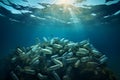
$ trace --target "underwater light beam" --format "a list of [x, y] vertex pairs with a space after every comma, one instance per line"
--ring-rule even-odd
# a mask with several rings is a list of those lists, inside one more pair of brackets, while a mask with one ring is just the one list
[[[81, 31], [83, 33], [84, 32], [84, 29], [81, 23], [80, 23], [80, 19], [79, 18], [77, 18], [76, 14], [74, 13], [74, 10], [72, 10], [72, 8], [68, 8], [68, 10], [70, 14], [72, 19], [71, 20], [74, 26], [74, 29], [77, 32]], [[79, 23], [79, 26], [78, 26]], [[80, 26], [80, 27], [79, 27]]]
[[73, 23], [78, 23], [79, 21], [79, 20], [75, 14], [72, 10], [73, 9], [69, 8], [68, 9], [72, 18]]

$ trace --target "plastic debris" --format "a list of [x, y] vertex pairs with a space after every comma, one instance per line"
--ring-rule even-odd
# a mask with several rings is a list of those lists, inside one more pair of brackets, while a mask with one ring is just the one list
[[43, 37], [43, 39], [45, 42], [49, 42], [48, 41], [46, 37]]
[[74, 65], [75, 68], [79, 67], [80, 63], [80, 59], [79, 61], [78, 59]]
[[62, 46], [58, 44], [53, 44], [54, 49], [55, 48], [59, 48], [58, 49], [62, 48]]
[[58, 69], [62, 67], [63, 67], [63, 63], [60, 61], [54, 58], [53, 61], [56, 65], [54, 65], [48, 68], [48, 71], [53, 71]]
[[86, 56], [88, 57], [83, 57], [81, 58], [81, 62], [85, 62], [90, 61], [90, 57]]
[[104, 55], [100, 57], [100, 64], [101, 64], [105, 63], [108, 58]]
[[77, 56], [84, 56], [88, 55], [89, 51], [87, 49], [83, 48], [79, 48], [79, 49], [76, 53]]
[[53, 77], [54, 75], [55, 80], [61, 80], [58, 74], [54, 71], [52, 71]]
[[16, 74], [15, 74], [12, 70], [10, 74], [13, 80], [19, 80], [19, 79]]
[[37, 74], [37, 75], [39, 79], [40, 80], [46, 80], [47, 76], [43, 75], [40, 73]]
[[32, 75], [35, 75], [36, 74], [35, 70], [29, 69], [24, 69], [24, 73]]
[[48, 49], [41, 49], [41, 52], [45, 54], [52, 54], [52, 51]]
[[[60, 39], [57, 37], [51, 39], [51, 40], [44, 37], [43, 39], [44, 41], [42, 42], [27, 48], [23, 51], [21, 48], [17, 48], [16, 53], [12, 56], [11, 60], [12, 64], [12, 66], [15, 66], [15, 68], [12, 68], [12, 72], [10, 73], [13, 80], [19, 80], [17, 76], [22, 77], [24, 79], [24, 77], [20, 75], [23, 73], [27, 75], [34, 76], [34, 78], [36, 78], [40, 80], [72, 80], [71, 74], [74, 75], [73, 72], [74, 69], [78, 69], [79, 72], [84, 72], [81, 70], [88, 70], [89, 72], [89, 68], [95, 72], [97, 75], [99, 71], [93, 70], [99, 68], [100, 65], [105, 64], [107, 59], [108, 59], [105, 54], [103, 54], [94, 48], [92, 44], [90, 44], [88, 40], [86, 40], [79, 42], [73, 42], [63, 38], [61, 39]], [[15, 72], [15, 73], [13, 72], [14, 70]], [[17, 74], [17, 75], [15, 74], [16, 72]], [[52, 77], [49, 76], [52, 75]], [[32, 79], [35, 80], [37, 79]], [[84, 69], [85, 68], [87, 69]], [[93, 68], [95, 69], [92, 69]], [[80, 70], [82, 71], [79, 71]]]

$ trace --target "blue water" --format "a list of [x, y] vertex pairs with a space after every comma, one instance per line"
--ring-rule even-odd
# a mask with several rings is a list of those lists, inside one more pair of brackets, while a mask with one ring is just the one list
[[50, 39], [54, 37], [65, 38], [75, 42], [79, 42], [83, 40], [89, 39], [91, 44], [93, 44], [97, 49], [108, 57], [108, 66], [119, 78], [120, 74], [120, 53], [120, 26], [119, 19], [116, 20], [116, 23], [102, 24], [95, 22], [97, 24], [90, 23], [86, 23], [68, 24], [64, 24], [48, 21], [42, 24], [40, 23], [42, 22], [35, 24], [37, 23], [21, 23], [13, 22], [4, 17], [0, 17], [0, 60], [1, 64], [0, 68], [2, 77], [4, 77], [7, 70], [6, 68], [8, 63], [6, 63], [6, 61], [10, 54], [14, 51], [16, 47], [25, 47], [30, 46], [37, 43], [36, 39], [39, 38], [41, 42], [42, 40], [42, 38], [45, 37], [50, 38]]
[[49, 38], [56, 37], [65, 38], [75, 42], [78, 42], [87, 39], [89, 39], [92, 44], [100, 51], [104, 54], [106, 54], [108, 57], [109, 58], [108, 61], [110, 68], [111, 68], [120, 75], [120, 71], [119, 67], [120, 67], [119, 61], [120, 51], [120, 29], [119, 25], [113, 26], [115, 25], [87, 25], [77, 26], [71, 25], [73, 26], [68, 25], [64, 25], [56, 24], [55, 23], [42, 26], [41, 26], [34, 24], [31, 25], [27, 24], [20, 24], [12, 22], [5, 22], [4, 20], [2, 21], [6, 24], [2, 23], [1, 30], [1, 40], [0, 38], [1, 50], [1, 57], [3, 61], [4, 59], [2, 56], [6, 56], [12, 52], [15, 48], [19, 46], [21, 47], [25, 47], [30, 46], [34, 44], [36, 44], [36, 38], [40, 38], [41, 42], [44, 36]]

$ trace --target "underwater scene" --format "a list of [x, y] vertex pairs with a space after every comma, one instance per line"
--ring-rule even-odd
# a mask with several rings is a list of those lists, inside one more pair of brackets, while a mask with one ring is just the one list
[[120, 80], [120, 0], [0, 0], [0, 80]]

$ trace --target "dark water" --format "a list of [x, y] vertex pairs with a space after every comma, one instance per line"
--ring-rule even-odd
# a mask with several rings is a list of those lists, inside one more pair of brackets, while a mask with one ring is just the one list
[[[120, 17], [114, 22], [109, 22], [109, 24], [99, 24], [99, 23], [96, 25], [92, 23], [86, 23], [78, 24], [80, 23], [70, 25], [57, 23], [53, 22], [47, 22], [43, 25], [41, 25], [34, 23], [31, 24], [27, 23], [21, 23], [13, 22], [4, 17], [0, 17], [0, 61], [1, 63], [0, 68], [2, 77], [5, 77], [5, 75], [7, 71], [7, 65], [9, 62], [8, 60], [6, 63], [6, 61], [11, 53], [13, 52], [16, 47], [21, 46], [19, 47], [26, 46], [24, 47], [30, 46], [36, 43], [36, 38], [40, 38], [41, 41], [44, 36], [49, 38], [56, 37], [65, 38], [75, 42], [78, 42], [87, 39], [89, 39], [92, 44], [100, 51], [108, 56], [108, 66], [119, 78], [120, 74], [120, 25], [119, 20], [120, 22]], [[96, 23], [98, 22], [93, 22]]]

